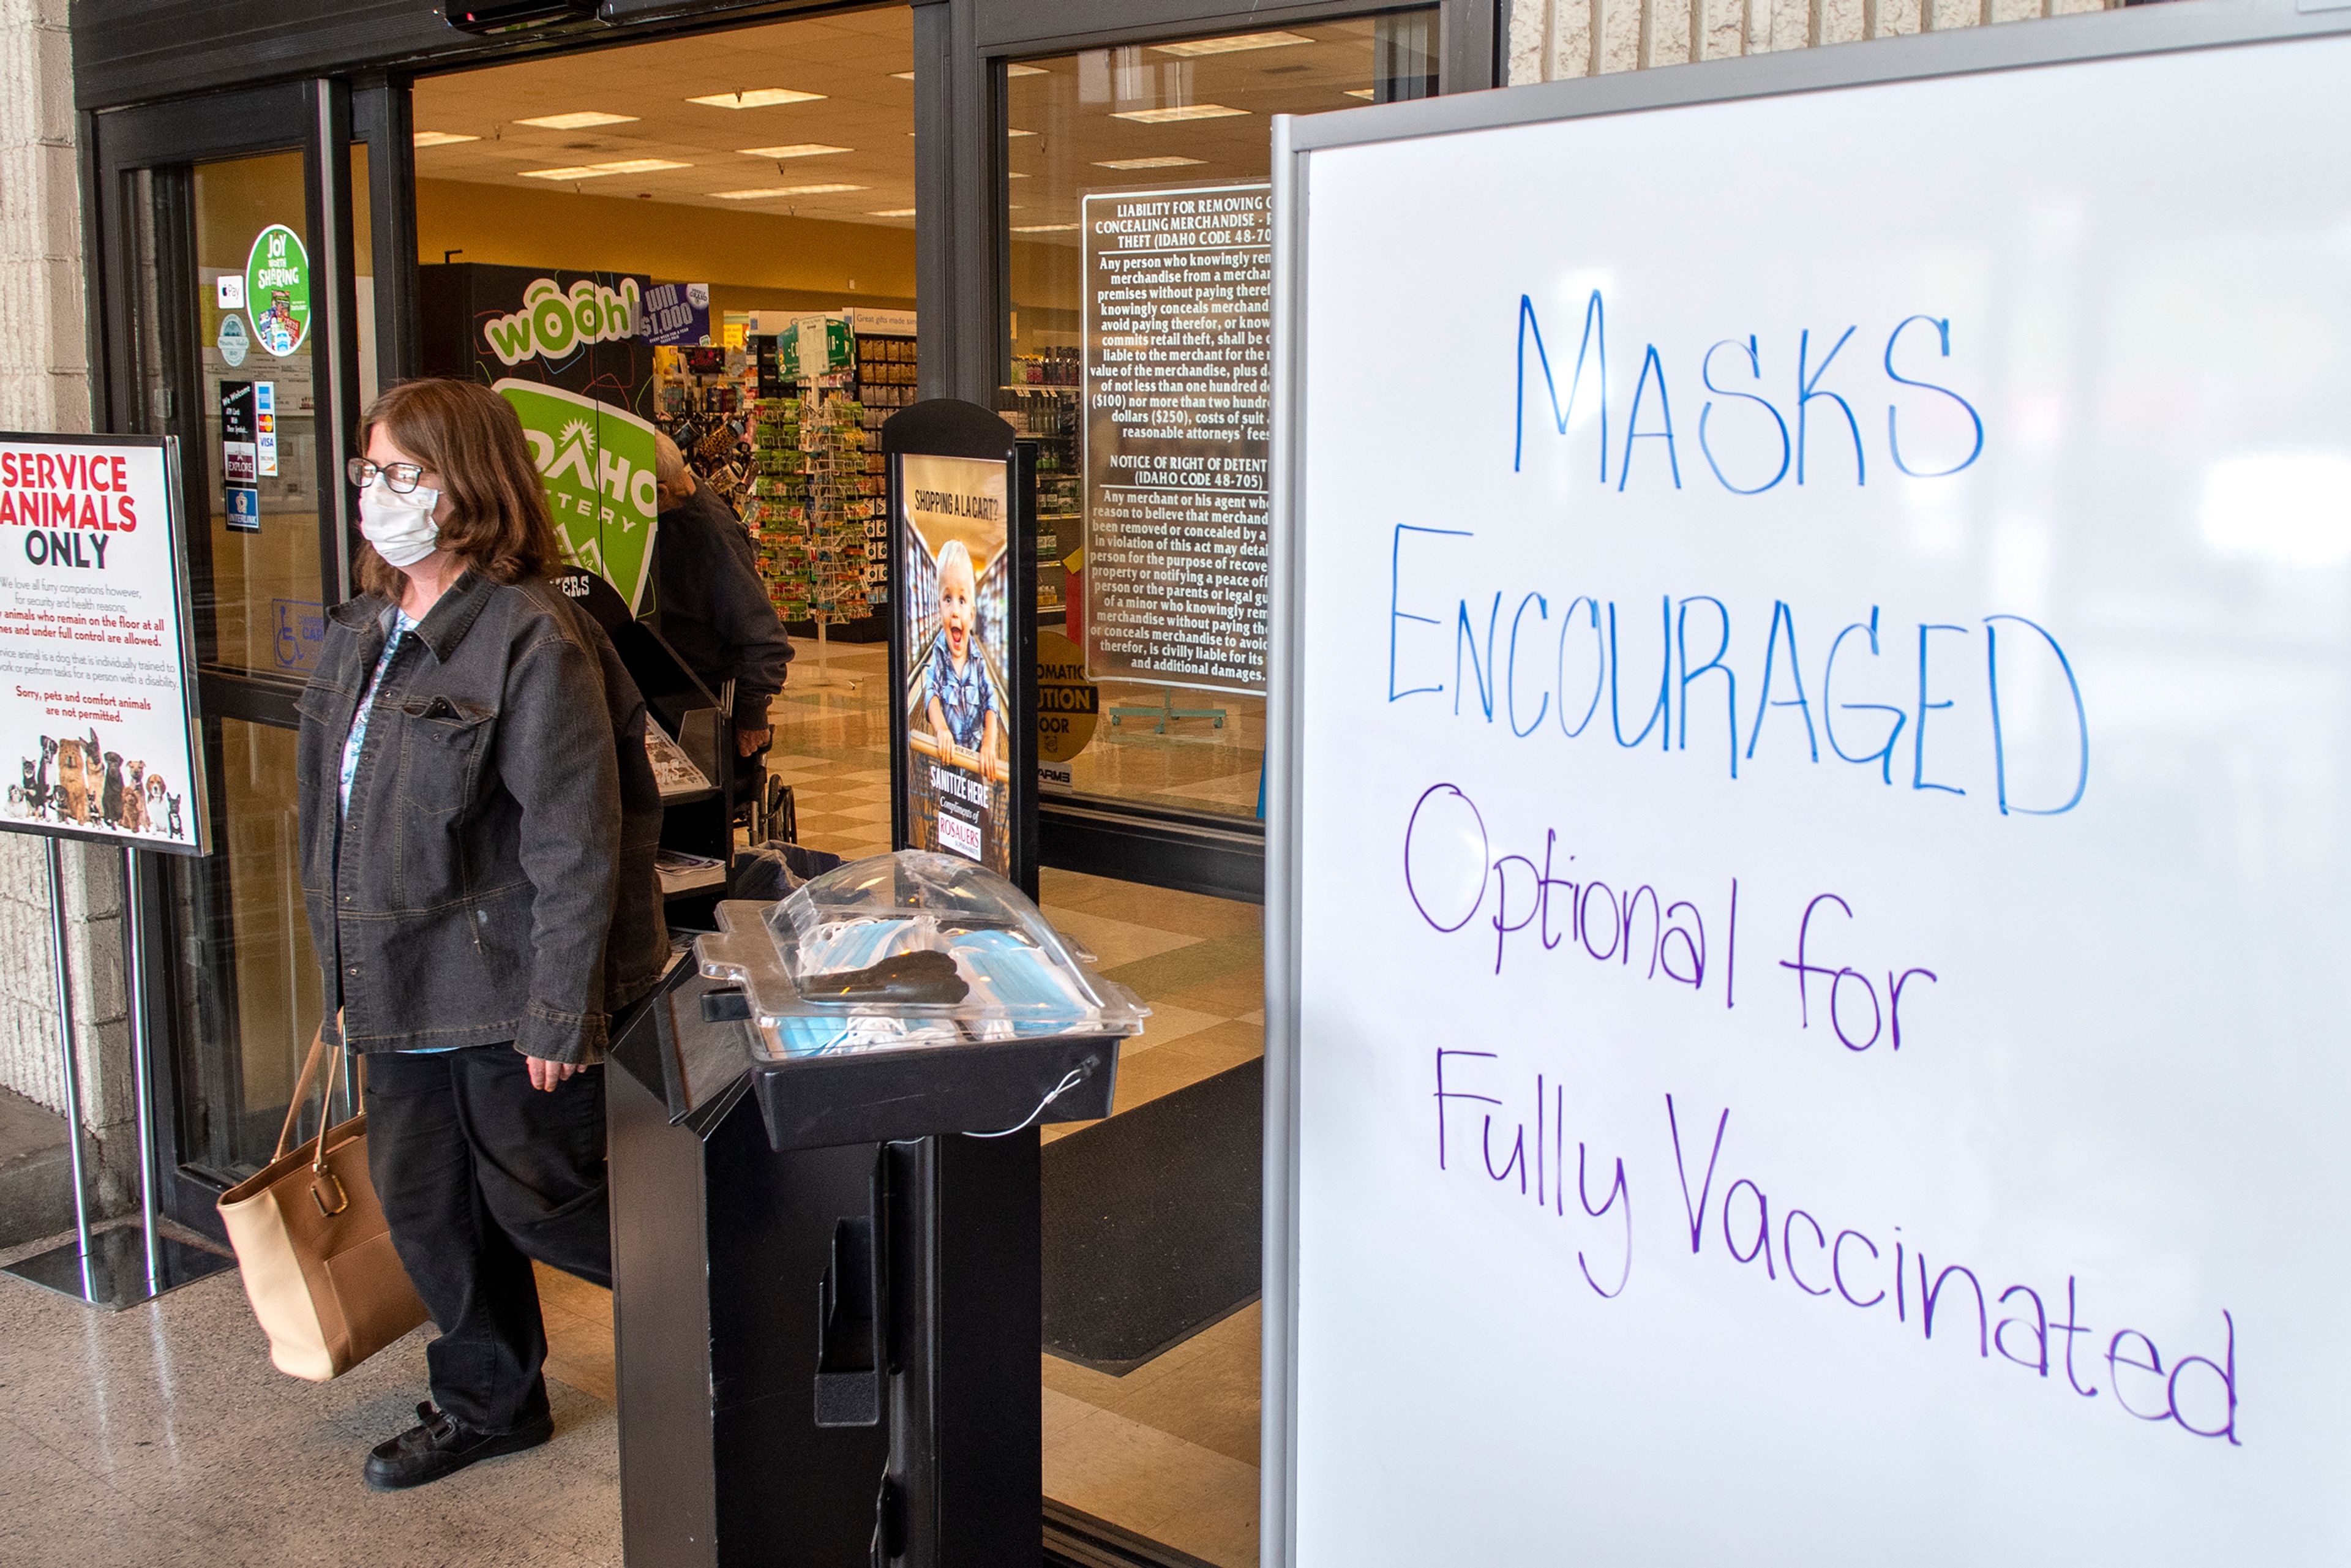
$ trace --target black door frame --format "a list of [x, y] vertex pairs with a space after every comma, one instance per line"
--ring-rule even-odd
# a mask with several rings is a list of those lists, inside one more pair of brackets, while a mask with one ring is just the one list
[[[847, 7], [786, 0], [607, 4], [608, 27], [491, 40], [404, 26], [392, 30], [322, 3], [313, 16], [273, 26], [269, 47], [241, 54], [208, 26], [177, 38], [186, 24], [142, 0], [98, 0], [77, 15], [77, 45], [96, 22], [138, 30], [135, 48], [93, 37], [76, 57], [94, 415], [110, 432], [202, 427], [201, 410], [183, 407], [200, 385], [193, 320], [169, 308], [170, 289], [193, 280], [185, 244], [187, 170], [197, 162], [298, 147], [304, 150], [310, 248], [322, 283], [319, 324], [328, 361], [317, 380], [321, 469], [332, 473], [355, 439], [358, 394], [357, 320], [350, 265], [356, 221], [370, 224], [378, 375], [385, 384], [418, 371], [411, 75], [744, 26]], [[914, 31], [922, 392], [991, 403], [1007, 368], [1009, 248], [1004, 136], [1006, 64], [1030, 56], [1418, 8], [1409, 5], [1319, 0], [1249, 9], [1235, 0], [1125, 0], [1088, 12], [1061, 0], [910, 0]], [[1247, 900], [1262, 896], [1262, 831], [1255, 821], [1144, 807], [1046, 802], [1040, 835], [1044, 863]], [[168, 1049], [153, 1051], [155, 1104], [172, 1108], [157, 1130], [167, 1213], [215, 1234], [216, 1182], [179, 1165], [180, 1027], [168, 985], [173, 960], [165, 951], [168, 878], [152, 878], [141, 919], [149, 971], [136, 980]], [[142, 384], [129, 324], [138, 280], [129, 209], [133, 174], [152, 170], [166, 305], [159, 323], [170, 403], [157, 416], [138, 405]], [[1499, 83], [1503, 0], [1438, 0], [1439, 91], [1476, 90]], [[299, 684], [210, 670], [200, 678], [206, 715], [289, 727]], [[344, 486], [321, 486], [322, 598], [348, 593], [352, 517]], [[345, 162], [321, 152], [355, 143], [367, 146], [370, 212], [358, 214]], [[200, 439], [184, 443], [187, 499], [206, 496], [210, 466]], [[220, 88], [244, 69], [256, 85], [165, 99], [166, 91]], [[116, 110], [90, 106], [134, 99], [152, 100]]]
[[[214, 460], [204, 441], [201, 346], [185, 301], [193, 298], [196, 276], [191, 193], [195, 164], [298, 149], [304, 163], [306, 242], [316, 279], [313, 429], [319, 445], [320, 601], [335, 602], [347, 595], [353, 517], [349, 489], [334, 480], [353, 444], [360, 392], [350, 147], [361, 140], [369, 146], [371, 190], [400, 195], [413, 232], [413, 193], [403, 186], [409, 148], [386, 127], [404, 127], [405, 94], [326, 78], [238, 89], [193, 100], [78, 115], [83, 183], [92, 413], [100, 427], [116, 433], [179, 434], [192, 580], [204, 580]], [[124, 914], [138, 924], [145, 970], [129, 978], [159, 1048], [149, 1052], [160, 1210], [174, 1222], [225, 1239], [214, 1205], [227, 1173], [199, 1169], [183, 1097], [196, 1041], [189, 1039], [175, 980], [183, 956], [170, 949], [174, 877], [142, 878], [144, 899]], [[207, 766], [216, 765], [221, 721], [231, 718], [290, 729], [300, 682], [224, 669], [213, 662], [209, 615], [198, 615], [199, 682]], [[140, 340], [141, 235], [152, 235], [155, 297], [152, 346]], [[379, 287], [377, 319], [397, 319], [406, 302], [397, 278]], [[212, 790], [214, 855], [228, 853], [224, 790]], [[225, 932], [230, 920], [222, 880], [202, 917]]]

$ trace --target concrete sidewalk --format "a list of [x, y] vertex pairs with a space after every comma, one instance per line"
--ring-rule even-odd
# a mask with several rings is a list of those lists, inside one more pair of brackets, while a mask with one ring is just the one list
[[[0, 1563], [98, 1568], [394, 1564], [406, 1568], [590, 1568], [621, 1563], [616, 1417], [609, 1401], [549, 1378], [557, 1436], [543, 1448], [482, 1464], [416, 1491], [380, 1495], [364, 1490], [359, 1469], [370, 1446], [413, 1424], [413, 1405], [425, 1396], [424, 1343], [431, 1330], [421, 1329], [337, 1381], [313, 1385], [277, 1372], [233, 1270], [115, 1314], [99, 1312], [12, 1278], [0, 1277]], [[66, 1239], [52, 1237], [0, 1252], [1, 1263]]]
[[11, 1247], [70, 1228], [74, 1221], [70, 1163], [65, 1118], [5, 1089], [0, 1089], [0, 1248]]

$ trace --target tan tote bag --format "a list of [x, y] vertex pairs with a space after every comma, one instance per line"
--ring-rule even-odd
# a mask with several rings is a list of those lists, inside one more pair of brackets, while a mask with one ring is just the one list
[[[315, 1039], [296, 1085], [274, 1159], [260, 1173], [224, 1193], [218, 1204], [255, 1314], [270, 1340], [272, 1363], [281, 1371], [307, 1380], [325, 1382], [354, 1367], [422, 1322], [427, 1315], [396, 1254], [368, 1172], [365, 1113], [331, 1127], [323, 1125], [345, 1050], [324, 1046], [322, 1030]], [[322, 1056], [329, 1062], [321, 1092], [321, 1130], [316, 1139], [288, 1152], [298, 1113]]]

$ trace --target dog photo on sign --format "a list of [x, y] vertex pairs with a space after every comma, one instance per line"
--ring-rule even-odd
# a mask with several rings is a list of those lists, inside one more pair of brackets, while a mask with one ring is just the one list
[[185, 837], [182, 797], [171, 794], [162, 775], [150, 772], [144, 760], [104, 749], [95, 727], [81, 737], [39, 737], [40, 757], [21, 758], [21, 782], [9, 787], [7, 802], [10, 814], [23, 819], [108, 828], [132, 834], [159, 834], [177, 841]]

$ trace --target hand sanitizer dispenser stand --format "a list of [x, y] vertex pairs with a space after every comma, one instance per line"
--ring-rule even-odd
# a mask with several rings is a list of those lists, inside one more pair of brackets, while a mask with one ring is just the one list
[[794, 1568], [998, 1568], [1040, 1552], [1040, 1251], [1037, 1125], [1109, 1113], [1120, 1038], [1140, 1028], [1134, 999], [1089, 974], [1008, 883], [970, 863], [904, 851], [842, 868], [776, 905], [720, 904], [721, 933], [678, 969], [614, 1050], [609, 1103], [624, 1547], [629, 1568], [790, 1564]]

